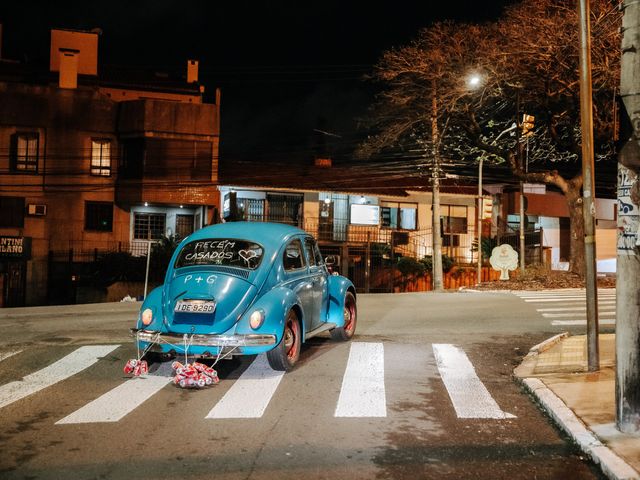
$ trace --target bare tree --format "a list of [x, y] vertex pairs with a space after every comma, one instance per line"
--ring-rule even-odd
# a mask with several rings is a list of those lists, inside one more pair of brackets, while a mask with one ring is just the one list
[[408, 46], [386, 52], [374, 71], [373, 78], [389, 86], [380, 94], [375, 117], [377, 121], [378, 133], [367, 141], [360, 150], [360, 154], [371, 154], [399, 144], [425, 158], [430, 165], [433, 197], [432, 206], [432, 237], [434, 290], [442, 290], [442, 242], [440, 228], [440, 212], [439, 187], [442, 170], [441, 154], [446, 133], [448, 121], [459, 102], [466, 95], [465, 76], [461, 77], [459, 73], [461, 69], [468, 69], [468, 74], [472, 73], [480, 42], [474, 39], [474, 35], [480, 35], [482, 28], [471, 25], [460, 26], [452, 23], [440, 23], [423, 31], [418, 38]]
[[[443, 23], [423, 30], [411, 44], [385, 53], [376, 68], [374, 78], [386, 85], [372, 113], [379, 131], [364, 146], [361, 152], [370, 153], [394, 146], [415, 147], [416, 135], [433, 143], [429, 125], [433, 97], [437, 98], [439, 133], [435, 149], [442, 157], [476, 161], [480, 158], [509, 168], [515, 177], [528, 182], [552, 185], [564, 194], [571, 216], [571, 246], [570, 271], [581, 274], [584, 267], [583, 225], [581, 191], [582, 184], [578, 65], [578, 21], [575, 0], [539, 0], [518, 4], [506, 10], [504, 17], [495, 23], [479, 25]], [[608, 0], [591, 0], [592, 51], [594, 106], [594, 125], [597, 161], [613, 160], [616, 122], [615, 93], [619, 80], [619, 35], [620, 13], [615, 2]], [[534, 135], [523, 135], [521, 118], [524, 113], [535, 116]], [[471, 90], [467, 81], [472, 72], [482, 76], [481, 89]], [[503, 134], [513, 128], [515, 136]]]

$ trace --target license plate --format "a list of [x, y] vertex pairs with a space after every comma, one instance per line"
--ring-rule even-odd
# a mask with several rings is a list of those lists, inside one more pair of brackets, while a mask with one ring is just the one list
[[176, 302], [174, 310], [175, 312], [184, 313], [213, 313], [215, 309], [215, 301], [185, 300]]

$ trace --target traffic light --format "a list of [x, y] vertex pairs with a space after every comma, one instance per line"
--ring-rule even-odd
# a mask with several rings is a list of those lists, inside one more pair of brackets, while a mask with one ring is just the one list
[[529, 136], [533, 134], [534, 123], [535, 117], [531, 115], [525, 114], [523, 114], [523, 117], [521, 126], [522, 130], [521, 132], [521, 136], [525, 137]]

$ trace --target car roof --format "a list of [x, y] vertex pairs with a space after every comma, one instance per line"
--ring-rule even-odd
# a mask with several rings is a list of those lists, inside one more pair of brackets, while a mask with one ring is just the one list
[[260, 244], [264, 247], [270, 249], [278, 249], [283, 242], [293, 235], [300, 234], [307, 234], [304, 230], [285, 224], [261, 222], [229, 222], [208, 226], [196, 231], [185, 240], [189, 241], [213, 238], [230, 238], [253, 241]]

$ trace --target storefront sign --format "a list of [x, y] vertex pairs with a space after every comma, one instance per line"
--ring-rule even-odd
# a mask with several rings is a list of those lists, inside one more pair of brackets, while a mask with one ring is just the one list
[[28, 260], [31, 258], [31, 237], [26, 237], [4, 236], [0, 235], [0, 258], [10, 258]]

